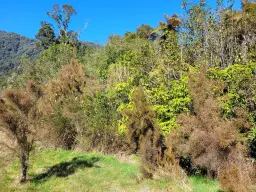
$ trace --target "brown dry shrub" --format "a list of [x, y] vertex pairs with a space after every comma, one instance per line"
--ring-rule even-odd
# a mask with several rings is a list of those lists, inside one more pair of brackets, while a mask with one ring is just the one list
[[45, 86], [45, 94], [43, 100], [41, 104], [41, 109], [44, 114], [44, 120], [48, 127], [48, 136], [56, 145], [67, 149], [71, 149], [75, 146], [78, 133], [82, 130], [82, 108], [81, 102], [83, 102], [83, 97], [85, 86], [85, 77], [83, 67], [75, 60], [73, 60], [70, 65], [67, 65], [63, 67], [58, 77], [48, 82]]
[[142, 87], [140, 85], [140, 87], [134, 90], [131, 98], [133, 107], [131, 109], [127, 109], [123, 111], [123, 115], [127, 117], [128, 117], [127, 124], [126, 122], [127, 132], [127, 136], [132, 152], [138, 152], [140, 147], [140, 144], [146, 135], [149, 130], [151, 130], [156, 133], [159, 132], [159, 127], [155, 126], [155, 115], [153, 111], [149, 105], [148, 104]]
[[221, 184], [223, 190], [227, 191], [240, 192], [253, 192], [256, 190], [255, 181], [256, 183], [255, 172], [255, 168], [252, 163], [247, 160], [244, 158], [244, 154], [239, 153], [239, 151], [235, 151], [237, 152], [232, 152], [229, 156], [227, 160], [218, 170], [218, 179]]
[[141, 171], [146, 178], [152, 178], [154, 173], [155, 173], [157, 167], [157, 163], [158, 149], [159, 145], [156, 140], [158, 138], [156, 138], [152, 129], [149, 129], [146, 133], [140, 144], [140, 148], [139, 153], [141, 160], [140, 158], [141, 168], [140, 166]]
[[15, 157], [15, 150], [13, 150], [17, 147], [17, 143], [14, 140], [10, 139], [10, 136], [6, 136], [8, 135], [2, 130], [5, 128], [1, 127], [0, 128], [0, 161], [0, 169], [5, 167], [10, 162], [12, 162]]
[[160, 145], [159, 140], [160, 130], [158, 126], [155, 126], [155, 115], [154, 113], [148, 104], [142, 87], [141, 86], [137, 89], [135, 89], [132, 95], [132, 99], [133, 105], [132, 109], [128, 109], [122, 112], [124, 116], [129, 117], [126, 124], [127, 130], [127, 136], [128, 140], [131, 150], [135, 153], [139, 152], [140, 158], [141, 167], [141, 171], [146, 178], [152, 178], [156, 168], [157, 164], [157, 157], [159, 145]]
[[123, 114], [128, 118], [126, 126], [128, 130], [127, 131], [127, 135], [130, 146], [133, 152], [139, 152], [140, 160], [140, 167], [142, 174], [143, 172], [144, 177], [151, 178], [159, 176], [164, 177], [171, 179], [175, 179], [186, 178], [186, 176], [180, 167], [177, 160], [172, 152], [171, 145], [167, 150], [164, 143], [164, 139], [161, 135], [161, 129], [156, 123], [155, 115], [149, 104], [148, 104], [142, 87], [140, 86], [139, 88], [135, 89], [132, 95], [132, 108], [124, 111]]
[[33, 145], [38, 136], [39, 126], [39, 111], [37, 107], [37, 104], [43, 94], [37, 94], [36, 89], [40, 90], [40, 86], [39, 86], [32, 82], [29, 82], [26, 90], [6, 90], [3, 95], [0, 99], [0, 134], [2, 137], [0, 143], [4, 156], [9, 156], [8, 150], [14, 154], [19, 157], [20, 162], [21, 166], [21, 177], [20, 182], [25, 182], [27, 179], [27, 174], [29, 158], [30, 153], [33, 149]]
[[94, 151], [99, 152], [105, 154], [113, 154], [115, 155], [119, 153], [126, 153], [128, 150], [128, 144], [125, 138], [121, 135], [120, 135], [114, 130], [109, 129], [107, 130], [97, 129], [99, 130], [84, 130], [80, 135], [78, 138], [79, 143], [76, 150], [80, 150], [89, 152]]
[[237, 110], [236, 119], [221, 119], [221, 107], [218, 103], [216, 97], [221, 94], [222, 84], [216, 81], [207, 79], [206, 68], [202, 68], [199, 73], [191, 73], [189, 81], [189, 88], [193, 101], [193, 113], [190, 115], [184, 114], [179, 116], [178, 121], [182, 128], [175, 131], [168, 136], [169, 140], [173, 143], [167, 145], [172, 145], [177, 153], [181, 156], [189, 156], [192, 160], [193, 164], [206, 168], [210, 177], [218, 177], [222, 185], [223, 189], [234, 191], [244, 190], [245, 191], [252, 186], [253, 182], [249, 182], [252, 180], [252, 175], [251, 171], [248, 171], [247, 154], [247, 140], [240, 134], [247, 131], [252, 127], [249, 123], [247, 113], [241, 109]]

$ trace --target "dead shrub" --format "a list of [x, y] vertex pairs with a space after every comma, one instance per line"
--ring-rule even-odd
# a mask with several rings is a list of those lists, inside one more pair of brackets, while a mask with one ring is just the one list
[[223, 191], [242, 192], [251, 192], [255, 191], [255, 178], [253, 178], [253, 171], [254, 173], [253, 166], [249, 163], [247, 162], [242, 159], [242, 162], [231, 160], [230, 160], [220, 167], [218, 173], [218, 180], [220, 181]]
[[63, 67], [58, 77], [52, 80], [45, 84], [45, 93], [41, 107], [44, 114], [44, 121], [47, 122], [48, 128], [48, 137], [53, 139], [50, 141], [54, 141], [55, 145], [66, 149], [70, 149], [74, 147], [77, 142], [77, 136], [81, 129], [83, 111], [82, 108], [83, 96], [85, 88], [85, 77], [82, 65], [81, 65], [75, 60], [73, 60], [70, 65], [67, 65]]
[[0, 99], [0, 134], [6, 138], [1, 138], [1, 148], [6, 150], [4, 155], [7, 155], [6, 151], [11, 151], [18, 156], [20, 161], [21, 167], [21, 177], [20, 182], [25, 182], [27, 179], [27, 173], [30, 153], [33, 149], [33, 145], [38, 136], [39, 120], [40, 113], [37, 107], [38, 100], [42, 97], [41, 92], [39, 95], [40, 86], [32, 82], [29, 82], [26, 90], [22, 91], [18, 90], [6, 90], [3, 95]]
[[128, 150], [128, 145], [126, 139], [121, 135], [110, 129], [108, 130], [97, 129], [95, 130], [89, 130], [87, 129], [82, 132], [78, 138], [79, 143], [77, 147], [78, 150], [88, 151], [95, 151], [106, 154], [116, 154], [120, 152], [127, 152]]
[[132, 95], [132, 109], [126, 109], [122, 114], [128, 117], [126, 126], [128, 130], [127, 131], [127, 135], [130, 146], [133, 152], [138, 152], [140, 157], [140, 167], [141, 171], [146, 178], [153, 178], [158, 176], [165, 177], [170, 178], [168, 179], [186, 178], [186, 176], [180, 167], [177, 160], [172, 152], [172, 147], [166, 148], [164, 143], [164, 139], [161, 135], [160, 127], [156, 125], [155, 115], [147, 101], [142, 87], [140, 86], [139, 88], [135, 89]]
[[249, 170], [249, 165], [247, 162], [247, 149], [248, 147], [246, 139], [241, 135], [252, 127], [248, 122], [246, 112], [241, 109], [237, 109], [236, 118], [232, 119], [221, 119], [221, 108], [216, 98], [221, 92], [221, 83], [208, 79], [206, 75], [206, 68], [204, 68], [198, 73], [192, 73], [190, 76], [189, 87], [193, 100], [193, 113], [190, 115], [184, 114], [179, 116], [178, 121], [182, 128], [175, 131], [168, 136], [169, 140], [177, 153], [181, 156], [189, 156], [192, 160], [193, 164], [206, 168], [209, 177], [218, 177], [222, 185], [223, 189], [234, 191], [249, 191], [249, 189], [255, 183], [252, 182], [252, 174]]

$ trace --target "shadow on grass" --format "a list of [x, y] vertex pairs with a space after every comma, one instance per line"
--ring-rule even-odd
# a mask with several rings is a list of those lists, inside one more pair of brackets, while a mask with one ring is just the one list
[[36, 175], [30, 180], [35, 183], [39, 183], [47, 181], [49, 179], [54, 176], [59, 177], [67, 177], [70, 175], [74, 174], [78, 169], [83, 168], [89, 168], [94, 167], [94, 163], [100, 160], [100, 158], [96, 157], [95, 157], [88, 159], [80, 159], [76, 157], [77, 158], [74, 158], [70, 161], [66, 162], [62, 162], [49, 168], [46, 172], [38, 175]]

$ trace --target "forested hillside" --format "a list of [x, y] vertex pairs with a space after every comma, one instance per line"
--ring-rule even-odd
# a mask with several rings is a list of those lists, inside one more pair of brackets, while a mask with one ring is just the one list
[[28, 57], [33, 58], [39, 56], [39, 53], [43, 50], [36, 46], [36, 41], [20, 35], [15, 33], [10, 33], [3, 31], [0, 30], [0, 75], [4, 75], [11, 72], [21, 63], [20, 60], [23, 57]]
[[[191, 3], [183, 0], [183, 14], [164, 15], [156, 29], [144, 23], [133, 31], [128, 31], [123, 35], [110, 35], [107, 43], [102, 46], [81, 46], [79, 34], [70, 29], [71, 18], [78, 14], [72, 5], [55, 5], [47, 14], [52, 22], [41, 22], [41, 27], [36, 35], [39, 47], [44, 50], [36, 60], [28, 58], [20, 65], [19, 70], [10, 74], [1, 80], [0, 109], [0, 137], [2, 165], [8, 168], [2, 169], [3, 175], [0, 181], [7, 190], [61, 191], [65, 190], [88, 191], [195, 191], [256, 192], [256, 26], [256, 1], [241, 1], [241, 10], [234, 10], [233, 1], [216, 1], [216, 7], [211, 7], [203, 0]], [[97, 153], [113, 156], [129, 163], [125, 166], [114, 160]], [[102, 177], [104, 178], [109, 189], [102, 187]], [[20, 171], [20, 185], [15, 182]], [[35, 153], [43, 157], [37, 159]]]

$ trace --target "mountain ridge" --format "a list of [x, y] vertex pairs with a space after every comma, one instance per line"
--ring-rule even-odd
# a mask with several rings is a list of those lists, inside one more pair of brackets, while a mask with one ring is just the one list
[[34, 58], [38, 56], [42, 50], [42, 49], [36, 46], [37, 41], [33, 39], [27, 37], [13, 32], [8, 32], [1, 30], [0, 31], [0, 75], [4, 75], [9, 73], [13, 71], [21, 62], [20, 59], [23, 57], [27, 57]]
[[[1, 30], [0, 31], [0, 76], [8, 75], [9, 74], [13, 72], [21, 63], [21, 59], [24, 57], [34, 58], [38, 57], [43, 50], [43, 49], [39, 47], [36, 45], [38, 41], [34, 39], [30, 38], [14, 32], [9, 32]], [[79, 41], [80, 43], [80, 47], [86, 46], [93, 47], [97, 47], [101, 46], [92, 42]]]

